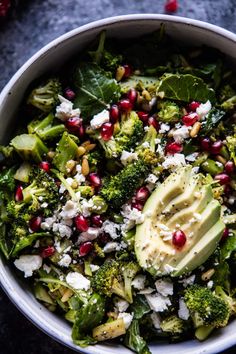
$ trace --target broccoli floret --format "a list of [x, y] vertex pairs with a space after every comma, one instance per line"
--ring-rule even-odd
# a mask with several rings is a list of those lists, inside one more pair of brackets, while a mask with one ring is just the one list
[[199, 285], [190, 285], [185, 291], [184, 297], [185, 301], [188, 308], [196, 330], [195, 334], [198, 339], [202, 340], [206, 338], [204, 332], [207, 336], [214, 328], [222, 327], [226, 326], [228, 322], [230, 314], [230, 309], [226, 301], [219, 297], [213, 294], [211, 290], [206, 287], [203, 287]]
[[149, 167], [154, 167], [158, 164], [160, 160], [158, 156], [155, 151], [156, 147], [156, 145], [155, 141], [157, 138], [157, 130], [151, 125], [147, 131], [142, 141], [136, 150], [137, 154], [138, 154], [139, 158], [142, 158], [146, 165], [151, 166]]
[[175, 103], [170, 101], [163, 101], [159, 103], [158, 107], [160, 110], [158, 113], [158, 115], [159, 119], [163, 122], [171, 123], [175, 123], [179, 121], [181, 117], [181, 114], [179, 106]]
[[230, 309], [230, 314], [235, 316], [236, 314], [236, 300], [231, 294], [227, 294], [225, 290], [220, 286], [216, 286], [215, 290], [215, 294], [227, 303]]
[[30, 122], [27, 128], [28, 129], [28, 133], [31, 134], [35, 133], [43, 140], [49, 140], [54, 139], [60, 137], [65, 130], [65, 125], [63, 124], [55, 124], [54, 120], [54, 116], [51, 112], [47, 117], [42, 120], [34, 120]]
[[134, 192], [142, 183], [145, 178], [148, 174], [149, 170], [149, 166], [144, 163], [143, 159], [139, 159], [133, 163], [126, 166], [117, 174], [104, 179], [103, 185], [101, 188], [100, 193], [108, 203], [111, 208], [118, 209], [128, 200], [133, 196]]
[[160, 325], [161, 328], [163, 332], [167, 333], [167, 334], [172, 336], [173, 339], [177, 339], [181, 337], [181, 339], [186, 332], [188, 328], [189, 327], [187, 322], [180, 318], [175, 315], [171, 315], [163, 320]]
[[96, 195], [91, 198], [91, 208], [90, 206], [89, 211], [97, 214], [102, 214], [106, 212], [108, 207], [107, 203], [106, 202], [101, 196]]
[[58, 95], [62, 93], [62, 89], [61, 84], [57, 78], [50, 78], [48, 81], [38, 87], [34, 88], [30, 94], [28, 98], [27, 103], [34, 106], [40, 110], [44, 112], [49, 112], [53, 110], [53, 109], [57, 104], [59, 102]]
[[132, 289], [131, 284], [133, 279], [137, 273], [140, 269], [139, 265], [132, 261], [128, 262], [108, 259], [104, 263], [95, 274], [92, 279], [91, 284], [94, 291], [98, 292], [110, 297], [114, 294], [119, 296], [123, 298], [130, 303], [134, 302], [133, 301], [132, 294]]
[[23, 160], [27, 160], [36, 162], [36, 163], [40, 162], [44, 159], [44, 155], [48, 152], [48, 148], [47, 147], [37, 135], [33, 134], [22, 134], [17, 136], [11, 140], [11, 145]]

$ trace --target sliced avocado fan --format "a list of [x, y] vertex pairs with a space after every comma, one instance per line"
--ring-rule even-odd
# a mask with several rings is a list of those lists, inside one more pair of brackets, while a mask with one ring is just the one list
[[[145, 218], [143, 223], [137, 226], [135, 238], [135, 252], [139, 263], [141, 267], [149, 272], [154, 276], [160, 276], [168, 274], [175, 277], [190, 272], [205, 262], [214, 251], [224, 231], [225, 225], [221, 219], [221, 206], [219, 202], [214, 199], [211, 185], [203, 185], [203, 176], [200, 174], [194, 174], [190, 165], [179, 169], [173, 173], [159, 186], [155, 189], [145, 204], [143, 211]], [[186, 243], [179, 249], [173, 244], [172, 239], [174, 232], [179, 230], [183, 231], [186, 236]]]

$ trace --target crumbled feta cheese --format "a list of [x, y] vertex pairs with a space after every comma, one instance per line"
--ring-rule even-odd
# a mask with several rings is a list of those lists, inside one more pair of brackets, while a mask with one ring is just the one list
[[180, 144], [186, 139], [190, 136], [189, 130], [190, 130], [188, 126], [183, 125], [183, 126], [178, 129], [177, 128], [174, 132], [173, 130], [173, 138], [175, 141], [176, 142]]
[[197, 107], [196, 112], [198, 115], [201, 121], [202, 120], [205, 118], [205, 117], [210, 111], [212, 107], [211, 102], [209, 100], [205, 103], [201, 103], [199, 107]]
[[38, 270], [42, 265], [42, 257], [41, 257], [38, 255], [21, 255], [19, 258], [14, 261], [14, 265], [20, 270], [25, 273], [24, 276], [25, 277], [30, 277], [33, 275], [33, 271]]
[[196, 166], [197, 167], [193, 167], [191, 172], [193, 173], [191, 174], [197, 174], [198, 173], [200, 168]]
[[129, 303], [125, 300], [117, 297], [117, 298], [114, 299], [115, 308], [119, 311], [117, 312], [125, 312], [129, 306]]
[[56, 248], [57, 252], [61, 253], [62, 250], [60, 242], [56, 236], [54, 239], [54, 247]]
[[194, 162], [198, 156], [200, 154], [197, 152], [190, 154], [185, 157], [186, 160], [190, 162]]
[[65, 186], [61, 183], [59, 190], [59, 193], [62, 194], [66, 191], [66, 190]]
[[79, 210], [78, 203], [75, 202], [71, 200], [68, 200], [64, 206], [63, 205], [62, 210], [59, 215], [61, 217], [64, 219], [71, 219], [78, 215]]
[[100, 267], [98, 265], [90, 264], [90, 268], [92, 272], [96, 272]]
[[170, 155], [166, 157], [164, 163], [163, 161], [162, 165], [164, 169], [169, 169], [174, 170], [178, 167], [187, 165], [186, 164], [185, 158], [184, 154], [176, 153], [177, 154]]
[[121, 312], [123, 313], [119, 313], [118, 318], [122, 318], [124, 322], [125, 326], [125, 329], [128, 329], [131, 324], [133, 318], [133, 314], [128, 314], [130, 313]]
[[72, 229], [68, 226], [61, 223], [54, 223], [53, 226], [52, 230], [56, 233], [57, 232], [59, 233], [61, 237], [65, 237], [70, 238], [70, 237], [72, 233]]
[[80, 244], [88, 241], [91, 241], [97, 238], [101, 231], [99, 228], [97, 228], [89, 227], [87, 231], [80, 233], [78, 240], [79, 245]]
[[66, 282], [73, 288], [77, 290], [81, 289], [86, 290], [88, 290], [90, 287], [90, 281], [85, 277], [81, 274], [77, 272], [69, 272], [66, 277]]
[[86, 199], [82, 199], [80, 204], [81, 206], [81, 211], [83, 215], [83, 216], [87, 217], [91, 215], [91, 211], [90, 211], [94, 206], [94, 204], [92, 198], [88, 200]]
[[43, 264], [43, 270], [45, 270], [47, 274], [49, 274], [51, 270], [51, 267], [47, 266], [49, 265]]
[[70, 264], [72, 260], [70, 256], [68, 254], [64, 254], [58, 263], [58, 265], [64, 267], [68, 267]]
[[112, 239], [115, 239], [121, 236], [120, 235], [121, 228], [120, 224], [115, 223], [109, 220], [106, 220], [103, 224], [102, 229], [104, 232], [109, 234]]
[[116, 242], [110, 241], [112, 242], [109, 242], [105, 245], [103, 249], [104, 253], [109, 253], [120, 249], [119, 244]]
[[152, 312], [150, 316], [154, 327], [156, 329], [160, 329], [161, 318], [160, 317], [158, 313], [154, 312]]
[[156, 288], [158, 293], [159, 293], [163, 296], [173, 295], [173, 284], [170, 280], [166, 279], [158, 279], [155, 283]]
[[73, 109], [73, 103], [62, 96], [60, 95], [58, 95], [58, 97], [60, 101], [61, 102], [59, 106], [56, 107], [56, 112], [55, 116], [59, 119], [64, 122], [68, 120], [70, 118], [76, 116], [80, 116], [80, 110], [79, 108], [75, 109]]
[[211, 279], [207, 284], [207, 287], [210, 289], [213, 287], [214, 283]]
[[149, 148], [150, 146], [149, 142], [145, 142], [141, 144], [143, 145], [142, 146], [145, 148]]
[[135, 289], [140, 290], [144, 289], [145, 287], [146, 276], [141, 274], [140, 274], [136, 276], [135, 277], [132, 282], [131, 284]]
[[179, 283], [182, 283], [184, 287], [188, 287], [186, 286], [194, 284], [195, 278], [196, 276], [194, 275], [189, 276], [188, 278], [186, 278], [179, 280]]
[[138, 160], [138, 156], [137, 153], [133, 152], [130, 152], [123, 150], [120, 158], [122, 164], [125, 166], [129, 163], [134, 162], [132, 161]]
[[169, 131], [170, 130], [170, 126], [168, 124], [162, 123], [161, 123], [159, 131], [160, 134], [163, 134]]
[[98, 129], [105, 123], [109, 122], [109, 111], [105, 109], [104, 110], [93, 116], [93, 117], [90, 122], [90, 125], [92, 129]]
[[145, 294], [143, 295], [147, 294], [150, 294], [154, 292], [156, 290], [150, 287], [147, 288], [143, 289], [139, 291], [139, 294]]
[[172, 305], [170, 300], [166, 295], [165, 297], [160, 294], [156, 293], [153, 294], [146, 294], [145, 296], [148, 303], [151, 309], [156, 312], [162, 312], [168, 309], [168, 306]]
[[81, 172], [82, 168], [81, 165], [78, 164], [76, 167], [76, 171], [77, 173], [75, 174], [73, 178], [74, 178], [74, 179], [78, 184], [79, 185], [84, 182], [85, 182], [86, 178], [85, 177]]
[[175, 268], [168, 264], [165, 264], [164, 267], [165, 274], [169, 274], [175, 270]]
[[155, 184], [158, 180], [158, 177], [157, 176], [153, 174], [149, 174], [149, 175], [145, 180], [145, 182], [151, 183]]
[[48, 203], [45, 202], [41, 204], [41, 208], [45, 208], [44, 209], [48, 207]]
[[189, 311], [185, 303], [183, 298], [180, 298], [179, 301], [179, 306], [178, 315], [180, 319], [187, 320], [189, 317], [190, 316]]

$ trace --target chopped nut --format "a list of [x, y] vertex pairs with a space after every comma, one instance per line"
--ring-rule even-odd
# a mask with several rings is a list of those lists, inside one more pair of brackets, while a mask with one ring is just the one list
[[74, 179], [71, 185], [72, 188], [75, 189], [78, 187], [78, 182], [75, 180]]
[[86, 151], [85, 147], [81, 146], [79, 146], [77, 150], [76, 157], [79, 158], [85, 154], [86, 152]]
[[53, 151], [49, 151], [47, 154], [48, 159], [52, 160], [54, 157], [55, 156], [55, 152]]
[[215, 272], [215, 270], [213, 268], [208, 270], [202, 274], [201, 278], [203, 281], [207, 281], [212, 277]]
[[224, 165], [225, 165], [227, 161], [223, 156], [219, 155], [217, 155], [216, 158], [216, 160], [223, 164]]
[[89, 165], [87, 158], [84, 157], [82, 161], [82, 166], [81, 171], [84, 176], [87, 176], [89, 173], [90, 172]]
[[125, 73], [125, 68], [123, 66], [119, 66], [116, 71], [116, 75], [115, 77], [118, 82], [121, 81]]
[[71, 289], [67, 289], [64, 293], [61, 299], [62, 304], [63, 303], [67, 301], [68, 301], [69, 298], [73, 295], [73, 291]]
[[68, 173], [72, 172], [72, 171], [74, 168], [76, 164], [76, 161], [72, 160], [68, 160], [70, 161], [67, 161], [66, 166], [66, 170]]
[[96, 147], [96, 144], [89, 144], [85, 146], [86, 152], [88, 152], [92, 150]]
[[86, 148], [86, 146], [91, 144], [90, 140], [88, 140], [84, 142], [80, 145]]
[[150, 101], [151, 101], [152, 98], [149, 92], [145, 89], [145, 90], [142, 91], [142, 95], [145, 100]]
[[201, 127], [201, 123], [200, 122], [196, 122], [193, 126], [191, 131], [190, 132], [190, 136], [193, 138], [197, 136], [199, 131]]

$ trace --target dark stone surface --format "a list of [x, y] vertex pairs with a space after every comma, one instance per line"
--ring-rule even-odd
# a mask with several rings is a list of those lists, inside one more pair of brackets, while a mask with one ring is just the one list
[[[41, 47], [65, 32], [92, 21], [110, 16], [135, 13], [164, 13], [164, 0], [87, 0], [68, 0], [64, 1], [52, 0], [21, 0], [15, 10], [11, 12], [9, 18], [5, 21], [0, 20], [0, 65], [1, 69], [0, 82], [0, 90], [4, 86], [17, 69]], [[70, 354], [75, 353], [55, 342], [32, 325], [10, 302], [0, 289], [0, 354]], [[176, 15], [193, 18], [219, 25], [236, 33], [236, 0], [179, 0], [180, 7]], [[236, 347], [224, 353], [236, 353]]]

